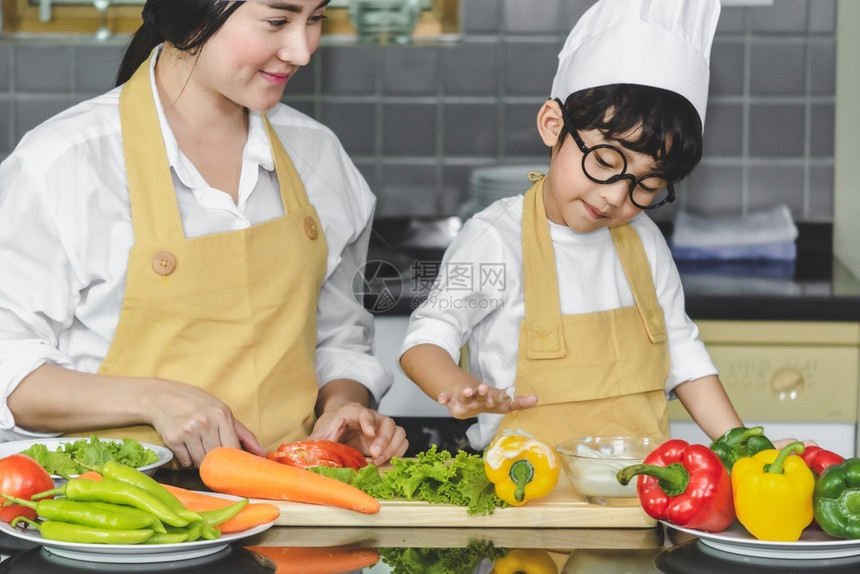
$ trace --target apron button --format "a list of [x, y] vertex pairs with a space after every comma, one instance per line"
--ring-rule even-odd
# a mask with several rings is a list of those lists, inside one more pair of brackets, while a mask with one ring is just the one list
[[316, 222], [314, 218], [310, 216], [306, 216], [304, 220], [304, 229], [306, 234], [311, 240], [315, 240], [319, 235], [319, 230]]
[[177, 263], [176, 257], [171, 253], [167, 251], [160, 251], [153, 256], [152, 264], [154, 271], [158, 274], [164, 276], [168, 275], [174, 271]]

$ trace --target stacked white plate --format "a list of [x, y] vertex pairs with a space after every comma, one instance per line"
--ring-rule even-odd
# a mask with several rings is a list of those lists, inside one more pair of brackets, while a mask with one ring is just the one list
[[470, 178], [470, 192], [469, 199], [461, 207], [458, 214], [464, 221], [496, 201], [503, 198], [521, 194], [528, 190], [532, 184], [529, 180], [529, 172], [534, 171], [546, 173], [548, 166], [520, 165], [504, 165], [473, 169]]

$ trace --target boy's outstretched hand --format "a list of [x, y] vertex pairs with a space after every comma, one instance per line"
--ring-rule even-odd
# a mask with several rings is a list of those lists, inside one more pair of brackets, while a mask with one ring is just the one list
[[453, 417], [459, 419], [471, 418], [481, 413], [488, 413], [505, 414], [515, 410], [530, 408], [537, 404], [539, 398], [535, 395], [514, 395], [512, 386], [506, 389], [498, 389], [481, 382], [477, 387], [465, 386], [440, 393], [437, 398], [438, 403], [446, 406]]

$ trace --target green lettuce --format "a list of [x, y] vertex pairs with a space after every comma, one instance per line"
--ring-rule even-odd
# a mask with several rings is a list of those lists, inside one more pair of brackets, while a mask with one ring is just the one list
[[417, 454], [415, 458], [403, 458], [395, 457], [391, 459], [392, 468], [383, 471], [371, 463], [358, 471], [348, 468], [314, 467], [311, 471], [348, 483], [376, 498], [387, 500], [399, 498], [465, 506], [469, 515], [491, 514], [496, 507], [504, 507], [508, 505], [496, 496], [494, 486], [485, 475], [483, 457], [460, 450], [455, 457], [445, 450], [438, 451], [435, 445], [429, 449]]
[[378, 549], [384, 563], [390, 567], [392, 572], [396, 574], [440, 574], [473, 573], [482, 560], [494, 560], [505, 555], [506, 550], [495, 548], [491, 542], [471, 542], [464, 548], [391, 548], [387, 547]]
[[103, 441], [93, 434], [88, 438], [60, 444], [55, 450], [49, 450], [45, 444], [35, 443], [21, 453], [34, 459], [51, 474], [65, 476], [81, 474], [91, 468], [101, 467], [104, 463], [112, 460], [134, 468], [138, 468], [158, 462], [158, 454], [151, 449], [146, 448], [134, 439], [125, 438], [120, 441], [107, 440]]

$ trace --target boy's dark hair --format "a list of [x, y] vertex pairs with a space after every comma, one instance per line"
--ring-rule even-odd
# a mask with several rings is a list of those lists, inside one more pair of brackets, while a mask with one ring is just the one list
[[118, 86], [126, 82], [149, 56], [153, 49], [161, 42], [168, 42], [180, 50], [192, 53], [203, 45], [223, 24], [227, 19], [242, 3], [210, 0], [147, 0], [142, 10], [143, 24], [133, 36], [127, 48], [117, 75], [116, 84]]
[[[565, 105], [575, 128], [581, 130], [598, 130], [608, 139], [614, 139], [630, 150], [654, 157], [657, 161], [657, 171], [669, 181], [676, 182], [687, 176], [700, 161], [702, 153], [702, 122], [694, 106], [684, 97], [674, 92], [660, 88], [631, 84], [612, 84], [578, 91], [568, 96]], [[641, 126], [637, 140], [622, 139], [621, 136]], [[564, 127], [558, 141], [562, 141], [568, 132]]]

